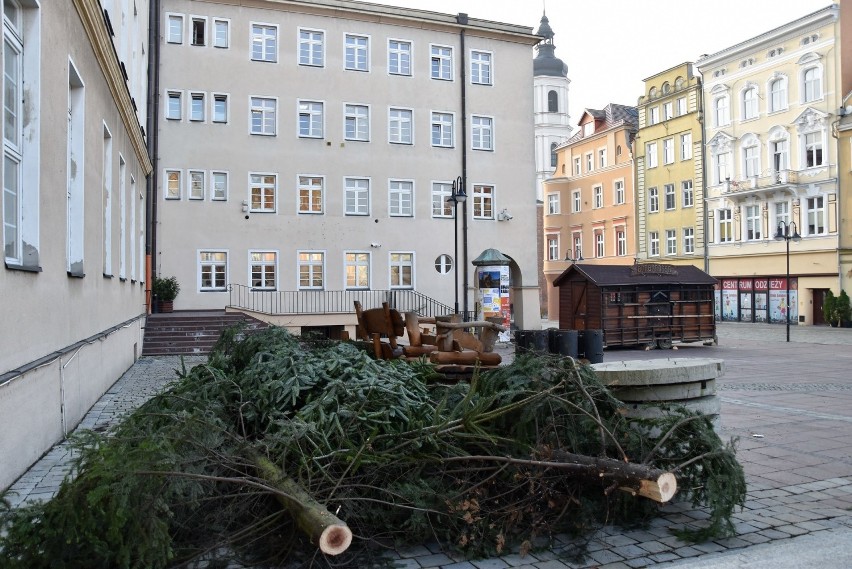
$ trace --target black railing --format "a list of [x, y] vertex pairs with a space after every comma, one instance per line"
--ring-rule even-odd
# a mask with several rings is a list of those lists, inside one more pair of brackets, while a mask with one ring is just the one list
[[[400, 312], [414, 312], [423, 317], [433, 317], [453, 313], [453, 308], [414, 290], [407, 289], [395, 290], [353, 290], [339, 291], [317, 290], [289, 291], [273, 291], [257, 290], [244, 285], [233, 284], [229, 286], [229, 306], [272, 315], [324, 314], [335, 313], [354, 313], [354, 301], [359, 301], [364, 309], [380, 308], [384, 302]], [[469, 313], [464, 320], [473, 320], [473, 313]]]

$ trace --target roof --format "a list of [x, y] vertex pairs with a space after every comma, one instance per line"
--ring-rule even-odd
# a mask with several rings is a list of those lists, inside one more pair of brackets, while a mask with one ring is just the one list
[[555, 34], [549, 24], [548, 18], [543, 15], [538, 29], [535, 34], [544, 38], [536, 47], [538, 54], [534, 59], [534, 76], [544, 76], [567, 77], [567, 67], [563, 61], [555, 56], [555, 46], [553, 42], [553, 38]]
[[[610, 103], [603, 110], [589, 108], [585, 108], [580, 123], [586, 114], [591, 115], [596, 121], [602, 121], [604, 125], [595, 128], [595, 134], [601, 131], [620, 126], [624, 126], [638, 128], [638, 111], [637, 107]], [[588, 137], [584, 135], [582, 129], [569, 139], [565, 144], [573, 143]]]
[[597, 286], [662, 284], [705, 285], [715, 285], [718, 281], [707, 273], [691, 265], [679, 266], [655, 263], [651, 263], [628, 265], [614, 265], [574, 263], [555, 279], [553, 285], [558, 286], [572, 274], [578, 273]]

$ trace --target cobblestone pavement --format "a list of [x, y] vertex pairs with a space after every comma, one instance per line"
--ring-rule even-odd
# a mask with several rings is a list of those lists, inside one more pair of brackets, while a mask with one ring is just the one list
[[[817, 543], [849, 538], [852, 531], [852, 395], [852, 330], [792, 326], [790, 343], [786, 342], [785, 326], [753, 324], [719, 323], [719, 346], [683, 345], [676, 350], [606, 350], [605, 361], [653, 359], [676, 357], [713, 357], [725, 360], [726, 373], [717, 383], [722, 402], [721, 429], [722, 438], [739, 437], [738, 457], [745, 470], [749, 489], [746, 507], [734, 515], [737, 536], [700, 544], [683, 543], [671, 534], [671, 529], [705, 519], [708, 514], [679, 501], [663, 507], [663, 515], [642, 529], [603, 528], [585, 542], [587, 557], [580, 562], [570, 556], [578, 544], [565, 537], [557, 537], [547, 550], [522, 556], [515, 554], [487, 560], [467, 561], [430, 544], [396, 552], [398, 568], [497, 569], [636, 568], [654, 566], [715, 567], [726, 555], [741, 566], [750, 566], [743, 560], [749, 551], [761, 556], [770, 551], [809, 551]], [[180, 364], [177, 357], [146, 357], [139, 360], [90, 411], [81, 426], [87, 428], [103, 428], [137, 406], [175, 377], [174, 371]], [[69, 449], [60, 443], [13, 485], [13, 499], [18, 503], [52, 498], [68, 469]], [[835, 566], [852, 566], [852, 554], [848, 549], [834, 555]], [[511, 346], [502, 345], [499, 350], [511, 358]], [[187, 358], [187, 365], [203, 362], [203, 358]], [[805, 567], [794, 560], [782, 567]]]

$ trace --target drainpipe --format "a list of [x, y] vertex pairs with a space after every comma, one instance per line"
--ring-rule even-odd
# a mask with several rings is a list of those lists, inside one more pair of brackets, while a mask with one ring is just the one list
[[156, 189], [158, 177], [158, 126], [159, 104], [160, 18], [160, 0], [150, 0], [149, 8], [148, 63], [148, 94], [146, 127], [147, 137], [147, 149], [152, 165], [152, 171], [147, 180], [146, 189], [146, 252], [150, 265], [150, 273], [148, 277], [147, 286], [149, 290], [157, 273], [157, 195]]
[[707, 183], [706, 146], [705, 148], [706, 130], [706, 117], [704, 105], [703, 86], [701, 78], [697, 76], [698, 84], [699, 110], [699, 121], [701, 125], [701, 149], [702, 171], [701, 177], [702, 185], [702, 205], [703, 211], [702, 220], [703, 226], [704, 272], [710, 275], [710, 264], [708, 239], [709, 219], [708, 214]]
[[[461, 66], [461, 81], [462, 155], [462, 178], [467, 192], [467, 133], [466, 96], [466, 63], [465, 40], [465, 30], [463, 27], [460, 32]], [[468, 252], [468, 228], [467, 199], [462, 204], [463, 223], [462, 228], [463, 254], [463, 290], [464, 294], [463, 305], [464, 319], [467, 320], [469, 305], [468, 301], [469, 297]], [[457, 16], [457, 23], [463, 26], [468, 25], [468, 15], [460, 12]]]

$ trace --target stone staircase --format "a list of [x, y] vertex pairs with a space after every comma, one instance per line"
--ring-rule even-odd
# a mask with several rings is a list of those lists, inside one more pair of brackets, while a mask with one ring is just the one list
[[149, 314], [146, 322], [142, 355], [204, 355], [208, 354], [225, 329], [240, 323], [245, 323], [247, 332], [268, 327], [266, 323], [241, 313], [230, 313], [223, 311], [182, 311], [165, 314]]

